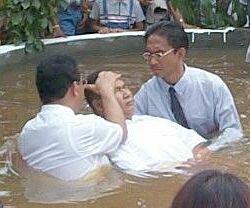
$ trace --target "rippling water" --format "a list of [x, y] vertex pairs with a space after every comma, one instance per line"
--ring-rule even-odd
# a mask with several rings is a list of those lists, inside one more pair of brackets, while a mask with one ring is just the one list
[[[244, 62], [245, 51], [241, 50], [227, 51], [203, 50], [195, 50], [188, 53], [187, 63], [194, 66], [204, 68], [221, 76], [228, 85], [231, 90], [236, 102], [244, 130], [245, 138], [239, 143], [235, 144], [228, 148], [214, 154], [206, 166], [198, 166], [178, 174], [170, 174], [157, 175], [153, 178], [141, 178], [130, 176], [113, 169], [104, 169], [99, 171], [97, 176], [84, 181], [79, 181], [68, 183], [60, 181], [29, 169], [16, 157], [15, 150], [15, 139], [21, 128], [27, 120], [34, 116], [39, 109], [40, 104], [34, 83], [34, 67], [38, 60], [32, 60], [31, 63], [22, 63], [18, 65], [8, 66], [0, 70], [0, 191], [0, 198], [6, 206], [13, 207], [30, 207], [34, 208], [45, 207], [87, 207], [91, 208], [108, 207], [128, 207], [132, 208], [141, 207], [146, 207], [163, 208], [167, 207], [178, 189], [189, 176], [195, 172], [203, 169], [212, 168], [217, 168], [230, 171], [236, 174], [249, 184], [250, 182], [250, 155], [249, 151], [250, 145], [249, 139], [250, 135], [250, 65]], [[103, 56], [94, 57], [82, 56], [75, 54], [75, 57], [80, 64], [81, 71], [86, 75], [93, 71], [102, 69], [120, 71], [123, 75], [126, 82], [131, 88], [134, 93], [139, 86], [151, 76], [148, 68], [141, 57], [136, 54], [109, 57]]]

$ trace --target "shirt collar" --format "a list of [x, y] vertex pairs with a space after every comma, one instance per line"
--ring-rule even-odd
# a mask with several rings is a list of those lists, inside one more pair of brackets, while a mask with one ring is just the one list
[[184, 92], [190, 79], [188, 69], [189, 68], [185, 63], [184, 66], [185, 70], [182, 77], [181, 78], [174, 86], [169, 84], [165, 82], [165, 80], [159, 77], [157, 77], [158, 83], [160, 84], [161, 88], [165, 89], [168, 93], [170, 87], [174, 87], [175, 90], [177, 94], [182, 95]]
[[45, 112], [48, 111], [60, 111], [64, 114], [61, 115], [69, 114], [73, 114], [71, 115], [75, 114], [73, 110], [74, 109], [72, 109], [69, 107], [64, 105], [56, 104], [45, 104], [47, 105], [43, 105], [41, 108], [41, 111]]
[[116, 4], [120, 3], [127, 4], [129, 2], [126, 0], [114, 0], [112, 1]]

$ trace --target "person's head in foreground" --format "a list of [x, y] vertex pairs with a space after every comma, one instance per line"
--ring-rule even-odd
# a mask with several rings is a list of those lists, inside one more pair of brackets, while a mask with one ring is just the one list
[[228, 173], [222, 172], [218, 170], [206, 170], [197, 174], [192, 177], [184, 184], [175, 197], [172, 203], [171, 208], [250, 208], [250, 190], [246, 183], [245, 183], [235, 175]]
[[[132, 117], [134, 110], [134, 101], [132, 93], [121, 79], [116, 80], [115, 93], [116, 98], [122, 109], [126, 118], [129, 119]], [[100, 95], [97, 94], [90, 90], [86, 89], [85, 90], [85, 96], [88, 103], [92, 109], [94, 113], [104, 118], [105, 118], [102, 102]], [[96, 71], [88, 76], [87, 79], [87, 83], [90, 84], [95, 84], [99, 74], [102, 71]]]
[[70, 57], [63, 55], [56, 55], [51, 57], [43, 59], [37, 67], [36, 76], [36, 84], [37, 88], [41, 101], [43, 105], [57, 103], [55, 104], [60, 104], [65, 105], [72, 108], [76, 113], [82, 111], [84, 106], [83, 99], [84, 101], [84, 82], [81, 78], [80, 73], [77, 67], [77, 65], [74, 59]]
[[150, 67], [150, 68], [155, 75], [162, 77], [166, 81], [171, 84], [175, 84], [179, 80], [182, 75], [184, 71], [183, 63], [185, 58], [188, 47], [188, 38], [182, 26], [175, 22], [169, 21], [160, 21], [160, 22], [153, 24], [147, 31], [145, 35], [145, 39], [146, 45], [145, 51], [143, 55], [144, 59], [146, 60]]

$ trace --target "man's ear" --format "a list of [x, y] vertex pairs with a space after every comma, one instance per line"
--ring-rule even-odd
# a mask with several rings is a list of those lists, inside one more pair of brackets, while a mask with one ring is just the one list
[[70, 87], [72, 95], [74, 96], [78, 96], [80, 92], [81, 89], [82, 91], [82, 89], [77, 81], [74, 81], [71, 85]]
[[186, 49], [183, 47], [179, 48], [177, 51], [177, 55], [184, 60], [186, 55]]
[[104, 111], [102, 103], [102, 100], [100, 99], [94, 99], [92, 102], [93, 111], [96, 112], [94, 113], [102, 117], [104, 116]]

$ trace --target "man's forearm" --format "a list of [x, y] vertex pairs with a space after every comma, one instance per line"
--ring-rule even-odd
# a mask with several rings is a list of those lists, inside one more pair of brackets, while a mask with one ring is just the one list
[[93, 24], [92, 27], [93, 32], [98, 32], [99, 31], [101, 27], [99, 25]]
[[107, 96], [102, 96], [102, 104], [104, 109], [104, 113], [105, 119], [118, 124], [122, 127], [123, 131], [123, 144], [126, 140], [127, 136], [127, 128], [125, 120], [126, 120], [124, 113], [115, 96], [111, 95]]
[[97, 92], [101, 97], [103, 110], [105, 119], [118, 124], [122, 127], [123, 131], [123, 141], [124, 143], [127, 137], [127, 130], [126, 123], [125, 119], [126, 119], [122, 108], [119, 103], [115, 95], [115, 90], [116, 82], [121, 76], [122, 75], [113, 72], [107, 71], [104, 71], [100, 72], [97, 79], [95, 83], [95, 87], [97, 91]]
[[140, 31], [144, 30], [144, 26], [143, 22], [138, 22], [137, 24], [136, 22], [134, 28], [130, 29], [130, 31]]
[[96, 20], [92, 19], [90, 19], [91, 23], [91, 25], [93, 32], [98, 32], [102, 27]]

